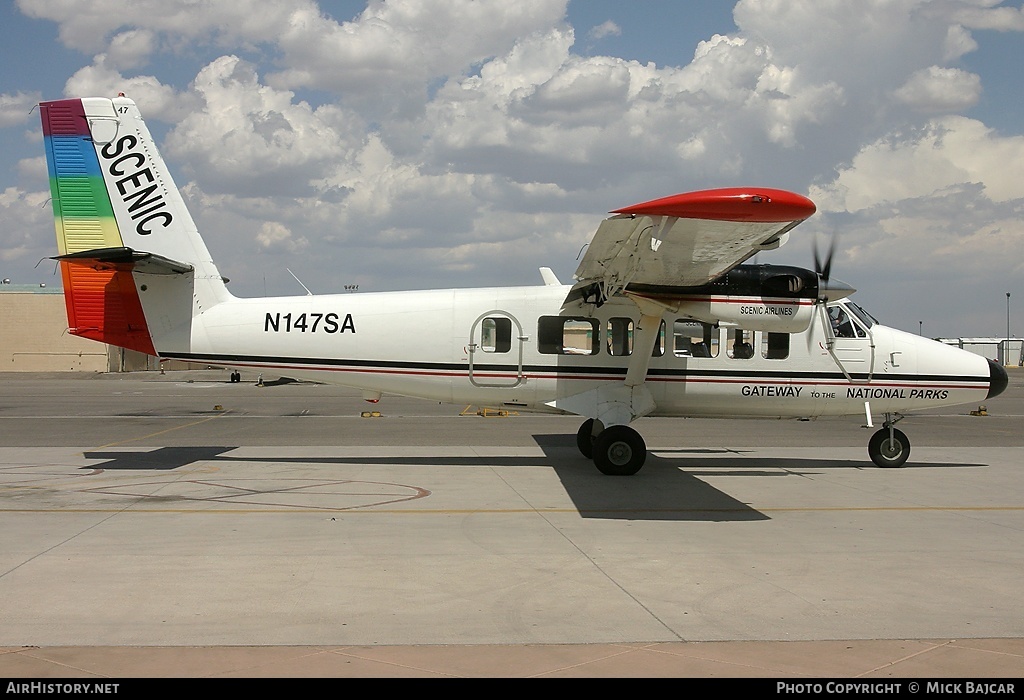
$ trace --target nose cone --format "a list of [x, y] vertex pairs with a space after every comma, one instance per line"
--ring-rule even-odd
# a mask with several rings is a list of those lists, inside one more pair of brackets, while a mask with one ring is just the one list
[[990, 388], [986, 398], [991, 398], [999, 395], [1005, 390], [1008, 384], [1008, 376], [1006, 370], [1001, 364], [989, 359], [990, 373]]

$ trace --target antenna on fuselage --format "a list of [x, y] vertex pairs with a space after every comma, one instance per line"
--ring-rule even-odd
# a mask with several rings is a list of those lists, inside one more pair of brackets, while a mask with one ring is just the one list
[[307, 295], [312, 296], [313, 294], [290, 269], [286, 268], [286, 269], [296, 281], [305, 290]]

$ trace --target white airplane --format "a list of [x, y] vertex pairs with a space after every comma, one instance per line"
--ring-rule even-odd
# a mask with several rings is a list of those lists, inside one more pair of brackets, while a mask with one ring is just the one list
[[355, 387], [372, 403], [388, 393], [488, 408], [578, 415], [585, 418], [576, 437], [579, 450], [606, 475], [632, 475], [642, 467], [647, 452], [644, 440], [630, 424], [643, 416], [770, 417], [865, 416], [868, 427], [877, 413], [885, 418], [867, 445], [872, 461], [883, 468], [903, 466], [911, 449], [906, 435], [894, 427], [906, 412], [984, 400], [1002, 392], [1008, 383], [1004, 367], [976, 355], [882, 325], [848, 298], [854, 289], [829, 277], [830, 261], [816, 262], [816, 271], [786, 266], [740, 264], [757, 253], [781, 247], [793, 228], [815, 212], [814, 203], [798, 194], [769, 188], [722, 189], [680, 194], [617, 210], [599, 226], [570, 285], [562, 285], [549, 268], [541, 268], [542, 286], [252, 298], [234, 298], [211, 257], [134, 102], [124, 97], [65, 99], [40, 104], [70, 333], [165, 358], [273, 372], [281, 376]]

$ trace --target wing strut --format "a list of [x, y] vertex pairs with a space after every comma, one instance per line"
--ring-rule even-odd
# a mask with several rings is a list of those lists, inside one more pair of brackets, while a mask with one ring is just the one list
[[662, 318], [665, 312], [675, 310], [674, 306], [655, 300], [637, 296], [627, 292], [626, 294], [639, 308], [641, 315], [634, 338], [633, 350], [623, 384], [606, 384], [581, 393], [547, 402], [553, 407], [599, 421], [603, 426], [626, 425], [652, 412], [657, 406], [646, 382], [646, 378], [655, 345], [660, 333]]
[[625, 386], [638, 386], [644, 383], [660, 331], [663, 316], [666, 311], [676, 311], [677, 305], [666, 304], [660, 301], [643, 297], [628, 292], [624, 294], [637, 305], [641, 313], [634, 342], [634, 351], [630, 358], [625, 381]]

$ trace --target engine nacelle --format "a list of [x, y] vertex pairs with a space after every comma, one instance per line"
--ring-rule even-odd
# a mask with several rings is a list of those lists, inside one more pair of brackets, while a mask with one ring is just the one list
[[631, 293], [661, 299], [683, 314], [704, 322], [719, 325], [723, 327], [784, 333], [798, 333], [806, 330], [814, 319], [816, 303], [824, 298], [839, 299], [854, 291], [851, 287], [835, 280], [827, 281], [811, 270], [789, 266], [767, 265], [740, 265], [708, 284], [697, 287], [645, 287], [631, 284], [627, 289]]
[[681, 298], [678, 307], [678, 312], [698, 320], [724, 327], [784, 333], [799, 333], [807, 329], [814, 318], [815, 304], [814, 300], [771, 297], [717, 296], [697, 298]]

